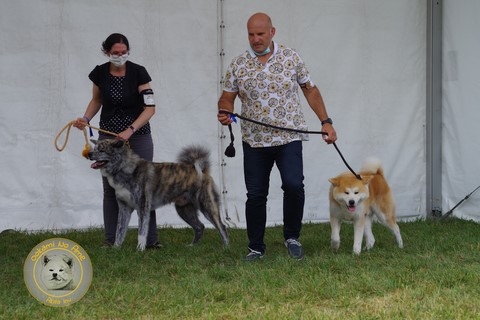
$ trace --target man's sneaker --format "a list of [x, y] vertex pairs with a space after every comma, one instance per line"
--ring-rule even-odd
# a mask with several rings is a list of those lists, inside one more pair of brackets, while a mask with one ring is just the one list
[[263, 258], [263, 253], [259, 252], [260, 251], [253, 250], [249, 248], [249, 252], [250, 251], [247, 255], [246, 254], [245, 261], [254, 261], [259, 260]]
[[285, 240], [285, 246], [287, 247], [289, 256], [294, 259], [299, 260], [303, 259], [304, 255], [304, 252], [301, 243], [296, 239], [292, 238]]

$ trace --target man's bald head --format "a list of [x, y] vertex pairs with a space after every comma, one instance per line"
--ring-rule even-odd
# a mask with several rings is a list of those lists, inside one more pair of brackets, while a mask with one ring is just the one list
[[255, 54], [260, 56], [268, 54], [273, 48], [272, 39], [275, 34], [275, 29], [272, 24], [271, 18], [267, 14], [258, 12], [252, 15], [247, 22], [247, 27], [249, 42], [251, 47]]
[[247, 22], [247, 28], [249, 28], [249, 26], [260, 25], [261, 25], [265, 26], [269, 28], [273, 27], [271, 19], [268, 15], [264, 13], [259, 12], [252, 15]]

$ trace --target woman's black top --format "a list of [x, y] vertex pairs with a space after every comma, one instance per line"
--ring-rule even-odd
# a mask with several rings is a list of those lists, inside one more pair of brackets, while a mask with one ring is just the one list
[[[118, 133], [128, 128], [143, 111], [145, 106], [142, 95], [138, 91], [138, 86], [148, 83], [152, 80], [143, 66], [127, 61], [125, 76], [120, 77], [111, 75], [109, 71], [110, 62], [95, 67], [89, 75], [90, 80], [99, 87], [102, 101], [102, 107], [100, 117], [100, 128], [111, 132]], [[150, 124], [148, 123], [141, 128], [137, 128], [136, 134], [147, 134], [151, 133]]]

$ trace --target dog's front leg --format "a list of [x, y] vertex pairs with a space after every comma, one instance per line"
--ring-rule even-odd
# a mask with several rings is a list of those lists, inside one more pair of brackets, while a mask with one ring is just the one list
[[359, 255], [361, 253], [361, 249], [364, 232], [365, 224], [365, 214], [362, 214], [354, 220], [354, 239], [353, 252], [355, 255]]
[[372, 230], [373, 219], [373, 215], [372, 214], [368, 214], [365, 219], [364, 235], [365, 243], [365, 249], [368, 250], [372, 249], [374, 245], [375, 241], [375, 239]]
[[118, 216], [118, 220], [116, 233], [116, 237], [114, 245], [116, 247], [120, 247], [124, 241], [125, 239], [128, 228], [128, 226], [133, 210], [122, 202], [118, 200], [119, 211]]
[[149, 203], [144, 202], [141, 207], [137, 210], [138, 218], [138, 240], [137, 249], [140, 251], [144, 251], [146, 247], [147, 237], [148, 232], [149, 228], [150, 212], [150, 207]]
[[332, 215], [330, 216], [331, 236], [331, 249], [334, 251], [338, 251], [338, 250], [340, 246], [340, 238], [341, 220], [338, 218]]

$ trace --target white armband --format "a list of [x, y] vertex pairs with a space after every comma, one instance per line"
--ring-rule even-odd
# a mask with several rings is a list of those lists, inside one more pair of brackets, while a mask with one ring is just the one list
[[146, 89], [140, 92], [143, 96], [143, 101], [146, 106], [155, 106], [154, 95], [153, 90], [151, 89]]

